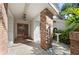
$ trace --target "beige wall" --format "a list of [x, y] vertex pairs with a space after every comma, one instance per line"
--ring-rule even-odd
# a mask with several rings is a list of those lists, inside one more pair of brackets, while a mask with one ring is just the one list
[[54, 19], [56, 22], [54, 24], [54, 29], [55, 27], [58, 28], [60, 30], [64, 30], [66, 28], [64, 23], [65, 21], [66, 20], [62, 20], [58, 18]]
[[0, 11], [2, 11], [1, 14], [0, 18], [1, 16], [0, 21], [0, 56], [2, 54], [6, 54], [8, 51], [8, 20], [4, 6], [3, 2], [2, 4], [1, 2], [0, 5], [1, 10]]
[[32, 39], [34, 39], [34, 20], [31, 20], [30, 23], [30, 34]]

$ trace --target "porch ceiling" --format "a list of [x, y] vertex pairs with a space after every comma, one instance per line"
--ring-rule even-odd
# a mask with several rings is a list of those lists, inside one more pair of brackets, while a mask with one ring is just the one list
[[24, 10], [24, 8], [25, 4], [23, 3], [9, 3], [8, 6], [9, 11], [12, 13], [15, 18], [22, 18]]
[[43, 9], [47, 8], [54, 14], [56, 14], [55, 10], [47, 3], [26, 3], [28, 4], [24, 3], [9, 3], [8, 6], [9, 9], [16, 19], [24, 18], [23, 17], [24, 12], [26, 14], [26, 18], [30, 20], [34, 18], [38, 15], [40, 14], [40, 13]]

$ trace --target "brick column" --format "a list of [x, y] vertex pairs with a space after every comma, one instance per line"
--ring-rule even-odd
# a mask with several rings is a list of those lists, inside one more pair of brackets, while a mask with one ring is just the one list
[[79, 55], [79, 32], [73, 32], [69, 34], [70, 38], [70, 50], [72, 55]]
[[40, 19], [40, 30], [41, 34], [40, 32], [41, 36], [41, 46], [43, 49], [47, 48], [46, 44], [45, 40], [46, 42], [46, 19], [45, 14], [41, 14]]
[[[48, 39], [49, 42], [47, 42], [47, 40], [46, 39], [48, 38], [46, 36], [47, 35], [47, 31], [46, 31], [46, 23], [48, 22], [46, 21], [46, 16], [50, 17], [50, 18], [54, 16], [53, 15], [47, 8], [45, 9], [40, 13], [40, 36], [41, 36], [41, 44], [40, 45], [43, 49], [48, 49], [49, 47], [51, 47], [51, 42], [50, 41], [51, 39]], [[48, 44], [48, 43], [50, 43]], [[47, 42], [47, 43], [46, 42]]]
[[4, 4], [0, 4], [0, 54], [6, 54], [8, 50], [7, 44], [8, 42], [7, 43], [8, 39], [7, 41], [8, 37], [6, 36], [8, 36], [7, 31], [8, 33], [8, 29], [6, 28], [8, 28], [7, 21], [7, 17], [6, 12], [4, 6]]

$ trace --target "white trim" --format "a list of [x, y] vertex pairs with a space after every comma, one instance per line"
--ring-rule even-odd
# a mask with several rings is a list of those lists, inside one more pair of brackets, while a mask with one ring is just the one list
[[59, 15], [59, 10], [52, 4], [54, 3], [49, 3], [50, 6], [54, 9], [55, 9], [55, 10]]

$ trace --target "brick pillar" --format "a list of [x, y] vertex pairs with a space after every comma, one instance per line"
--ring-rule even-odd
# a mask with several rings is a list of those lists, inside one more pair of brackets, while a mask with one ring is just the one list
[[70, 50], [72, 55], [79, 55], [79, 32], [73, 32], [69, 34], [70, 38]]
[[45, 40], [46, 42], [46, 19], [45, 14], [41, 14], [40, 19], [40, 30], [41, 34], [40, 32], [41, 36], [41, 46], [44, 50], [45, 49], [47, 48], [46, 44]]
[[51, 39], [49, 39], [45, 36], [47, 36], [46, 25], [47, 24], [46, 17], [47, 15], [49, 18], [53, 17], [53, 15], [47, 8], [43, 10], [40, 14], [40, 32], [41, 42], [40, 46], [44, 49], [47, 49], [51, 47], [51, 41], [50, 43]]
[[4, 4], [0, 4], [0, 54], [6, 54], [8, 50], [7, 43], [8, 39], [7, 41], [8, 37], [6, 36], [8, 36], [7, 31], [8, 33], [7, 29], [8, 27], [7, 23], [7, 19], [6, 10], [5, 12]]

